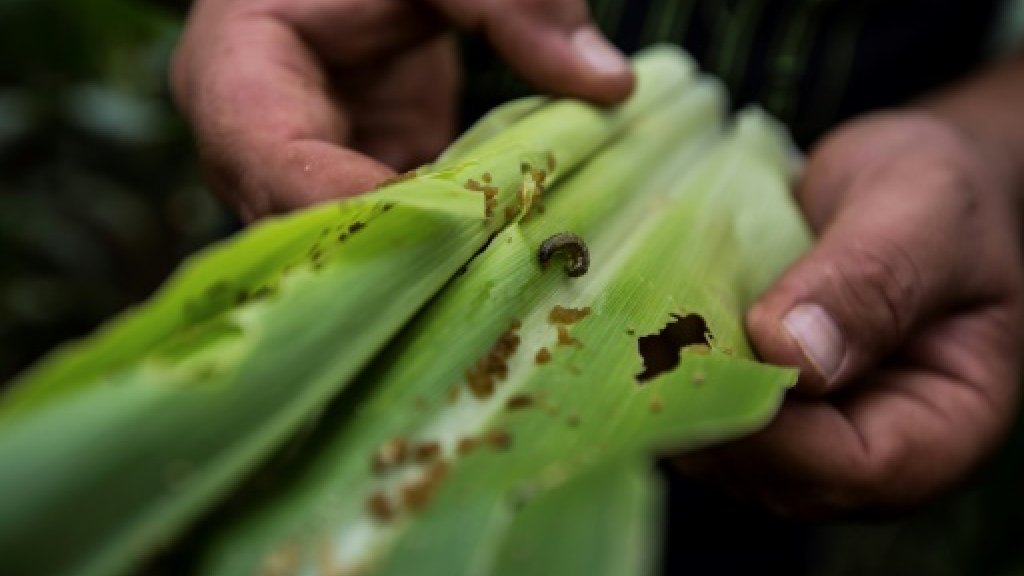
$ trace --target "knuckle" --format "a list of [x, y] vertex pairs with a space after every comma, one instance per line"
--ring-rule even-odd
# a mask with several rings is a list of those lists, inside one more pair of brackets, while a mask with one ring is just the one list
[[857, 243], [834, 270], [834, 278], [847, 318], [859, 322], [864, 322], [869, 331], [863, 336], [873, 340], [886, 335], [898, 335], [906, 332], [911, 326], [914, 314], [922, 297], [922, 274], [914, 259], [905, 247], [897, 243], [887, 243], [875, 238], [871, 244]]

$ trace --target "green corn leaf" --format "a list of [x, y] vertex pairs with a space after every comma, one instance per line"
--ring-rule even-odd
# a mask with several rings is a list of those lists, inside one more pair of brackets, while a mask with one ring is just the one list
[[[507, 569], [504, 552], [514, 537], [518, 513], [599, 466], [659, 450], [693, 448], [755, 430], [771, 419], [796, 371], [756, 363], [742, 330], [742, 311], [809, 243], [809, 235], [788, 195], [789, 147], [781, 129], [757, 110], [743, 114], [729, 136], [716, 143], [724, 102], [718, 86], [703, 81], [625, 132], [550, 196], [542, 216], [509, 225], [394, 343], [322, 419], [314, 441], [282, 472], [278, 489], [243, 499], [238, 512], [203, 534], [198, 571], [217, 575], [267, 573], [486, 574]], [[582, 236], [590, 248], [591, 269], [583, 278], [567, 278], [558, 261], [545, 267], [537, 263], [537, 247], [548, 237], [567, 230]], [[645, 367], [638, 346], [643, 338], [663, 343], [670, 357], [684, 345], [678, 365], [640, 383]], [[422, 461], [381, 467], [400, 446]], [[589, 311], [574, 323], [565, 319], [568, 310]], [[676, 343], [657, 336], [673, 325]]]
[[477, 130], [471, 148], [458, 146], [438, 165], [360, 198], [329, 204], [266, 222], [190, 260], [150, 302], [117, 320], [86, 341], [62, 349], [20, 378], [0, 404], [0, 461], [18, 464], [0, 468], [0, 572], [22, 574], [107, 574], [129, 568], [173, 538], [323, 408], [434, 293], [495, 234], [530, 210], [543, 194], [632, 123], [692, 82], [693, 65], [670, 50], [655, 50], [638, 59], [639, 92], [626, 105], [609, 111], [570, 101], [556, 101], [535, 110], [514, 109], [515, 125]]
[[589, 576], [616, 576], [653, 573], [659, 542], [657, 525], [661, 519], [661, 488], [648, 463], [642, 460], [638, 462], [628, 461], [615, 461], [584, 474], [538, 498], [516, 515], [504, 539], [492, 571], [497, 576], [515, 576], [525, 574], [537, 576], [561, 576], [573, 574], [585, 574]]

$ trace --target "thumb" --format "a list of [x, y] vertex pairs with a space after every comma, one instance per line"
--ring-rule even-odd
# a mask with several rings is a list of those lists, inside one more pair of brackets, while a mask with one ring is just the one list
[[433, 4], [460, 27], [484, 34], [506, 62], [536, 88], [551, 94], [581, 98], [601, 104], [612, 104], [622, 101], [632, 92], [634, 80], [629, 63], [625, 56], [607, 40], [590, 20], [585, 0], [494, 0], [483, 2], [479, 0], [430, 0]]
[[854, 379], [894, 350], [930, 312], [940, 305], [954, 287], [948, 261], [956, 247], [943, 246], [945, 235], [935, 235], [936, 216], [916, 209], [914, 205], [882, 186], [876, 194], [846, 194], [854, 199], [850, 205], [841, 207], [825, 228], [815, 248], [796, 263], [746, 314], [747, 329], [756, 348], [767, 361], [800, 366], [802, 375], [796, 390], [815, 395], [829, 392]]

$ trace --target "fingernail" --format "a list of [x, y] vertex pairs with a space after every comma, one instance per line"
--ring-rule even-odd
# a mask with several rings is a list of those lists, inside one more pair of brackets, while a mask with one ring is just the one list
[[839, 327], [825, 309], [815, 304], [801, 304], [789, 311], [783, 319], [783, 325], [798, 344], [807, 359], [827, 382], [831, 381], [839, 369], [845, 353], [845, 342]]
[[593, 70], [601, 74], [618, 74], [628, 71], [629, 65], [624, 55], [601, 35], [598, 31], [591, 27], [584, 27], [573, 34], [572, 41], [578, 53]]

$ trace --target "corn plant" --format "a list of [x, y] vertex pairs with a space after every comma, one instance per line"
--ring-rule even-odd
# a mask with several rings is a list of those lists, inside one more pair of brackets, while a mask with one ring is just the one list
[[792, 156], [783, 130], [759, 111], [747, 111], [727, 126], [723, 89], [676, 50], [660, 47], [637, 57], [638, 91], [626, 105], [608, 111], [574, 101], [531, 99], [502, 107], [475, 127], [437, 161], [359, 198], [331, 203], [261, 224], [191, 259], [150, 302], [114, 321], [91, 338], [58, 351], [19, 379], [0, 408], [0, 572], [20, 574], [109, 574], [130, 570], [173, 543], [184, 571], [213, 574], [372, 574], [639, 573], [650, 566], [657, 525], [657, 486], [646, 464], [652, 452], [693, 449], [753, 431], [769, 421], [796, 372], [756, 362], [742, 331], [742, 311], [808, 244], [808, 234], [787, 194]]

